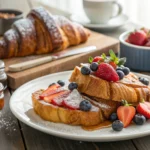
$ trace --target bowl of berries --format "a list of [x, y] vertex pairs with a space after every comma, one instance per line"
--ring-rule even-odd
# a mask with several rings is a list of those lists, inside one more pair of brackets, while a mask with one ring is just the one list
[[121, 34], [119, 38], [120, 42], [120, 57], [126, 57], [127, 59], [126, 66], [133, 70], [142, 71], [150, 71], [150, 51], [150, 30], [149, 30], [145, 28], [141, 28], [134, 31], [128, 31]]

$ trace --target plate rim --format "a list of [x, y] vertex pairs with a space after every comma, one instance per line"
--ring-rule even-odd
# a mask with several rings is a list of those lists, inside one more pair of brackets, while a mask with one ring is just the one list
[[75, 15], [76, 18], [77, 15], [76, 14], [72, 14], [70, 17], [71, 21], [73, 21], [81, 24], [86, 27], [96, 29], [110, 29], [119, 27], [124, 25], [128, 23], [129, 21], [129, 17], [125, 14], [123, 14], [119, 15], [126, 18], [126, 20], [121, 23], [120, 23], [116, 25], [102, 24], [98, 24], [86, 23], [78, 21], [74, 19], [73, 19]]
[[[12, 100], [14, 96], [15, 98], [16, 93], [25, 86], [26, 86], [31, 83], [43, 78], [52, 76], [62, 74], [71, 74], [72, 70], [70, 71], [66, 71], [55, 73], [54, 73], [44, 76], [37, 78], [26, 83], [21, 86], [16, 90], [15, 91], [12, 95], [9, 102], [10, 109], [12, 113], [13, 113], [15, 117], [25, 124], [37, 130], [44, 132], [44, 133], [68, 139], [76, 140], [87, 141], [104, 142], [115, 141], [128, 140], [130, 139], [142, 137], [150, 134], [150, 130], [148, 131], [141, 132], [133, 134], [133, 133], [131, 134], [117, 135], [117, 131], [115, 136], [103, 136], [102, 138], [97, 136], [95, 137], [90, 137], [83, 135], [73, 134], [73, 135], [70, 133], [64, 133], [53, 130], [49, 130], [49, 129], [45, 127], [41, 127], [41, 126], [34, 123], [30, 121], [27, 121], [21, 117], [22, 115], [16, 112], [13, 108], [13, 104]], [[148, 76], [140, 73], [136, 73], [134, 74], [145, 76], [145, 77]], [[93, 132], [91, 131], [86, 131], [89, 132]], [[36, 115], [39, 117], [37, 114]], [[43, 121], [45, 121], [44, 119]]]

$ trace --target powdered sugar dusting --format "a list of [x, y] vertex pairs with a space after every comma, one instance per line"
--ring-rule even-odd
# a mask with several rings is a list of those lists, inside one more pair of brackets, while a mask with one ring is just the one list
[[6, 116], [5, 117], [3, 111], [0, 111], [0, 130], [4, 130], [2, 129], [7, 130], [10, 132], [15, 132], [16, 130], [16, 125], [17, 127], [16, 122], [17, 124], [16, 120], [14, 120], [10, 114], [6, 114], [8, 115]]

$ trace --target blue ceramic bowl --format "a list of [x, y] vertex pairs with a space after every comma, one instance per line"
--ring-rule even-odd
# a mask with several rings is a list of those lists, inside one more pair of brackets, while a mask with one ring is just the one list
[[120, 35], [119, 39], [120, 41], [120, 57], [126, 57], [127, 59], [127, 61], [125, 65], [126, 66], [133, 70], [142, 71], [150, 71], [150, 47], [139, 46], [128, 43], [125, 41], [131, 32], [132, 31], [127, 31]]

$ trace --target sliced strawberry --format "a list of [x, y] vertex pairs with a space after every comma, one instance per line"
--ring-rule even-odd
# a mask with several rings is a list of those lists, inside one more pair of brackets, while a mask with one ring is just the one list
[[115, 62], [111, 61], [109, 63], [115, 70], [117, 67], [117, 66]]
[[58, 84], [54, 84], [49, 87], [44, 91], [43, 92], [39, 97], [41, 98], [39, 99], [45, 99], [43, 98], [52, 94], [56, 93], [56, 89], [57, 89], [61, 86]]
[[147, 43], [147, 34], [142, 30], [137, 30], [139, 31], [132, 32], [129, 36], [128, 38], [129, 42], [129, 43], [142, 46], [145, 45], [146, 41]]
[[68, 97], [63, 100], [62, 105], [67, 108], [70, 109], [75, 110], [79, 109], [79, 106], [82, 100], [83, 100], [82, 97], [79, 92], [75, 89], [75, 90], [72, 91]]
[[127, 104], [127, 101], [124, 106], [122, 106], [118, 107], [117, 111], [117, 115], [120, 121], [122, 121], [124, 125], [124, 129], [125, 128], [130, 124], [132, 120], [135, 115], [136, 111], [134, 107]]
[[110, 81], [114, 81], [115, 82], [119, 80], [119, 78], [118, 74], [117, 74], [115, 69], [110, 65], [107, 63], [102, 63], [98, 66], [98, 70], [93, 74], [96, 76], [105, 80]]
[[67, 108], [72, 110], [76, 110], [79, 109], [79, 104], [81, 103], [77, 103], [79, 102], [73, 100], [69, 100], [65, 99], [64, 101], [63, 99], [62, 105]]
[[51, 95], [49, 96], [44, 97], [44, 101], [50, 103], [51, 103], [52, 100], [61, 96], [69, 92], [68, 90], [64, 90], [64, 91], [59, 92]]
[[92, 62], [103, 62], [104, 60], [101, 56], [98, 56], [94, 57], [94, 58]]
[[150, 102], [141, 102], [143, 103], [139, 103], [136, 109], [137, 109], [137, 112], [143, 115], [147, 118], [150, 119]]
[[55, 98], [51, 100], [51, 104], [58, 106], [62, 106], [62, 103], [65, 98], [69, 95], [70, 91], [69, 91], [67, 92], [66, 92], [60, 96], [56, 97]]

